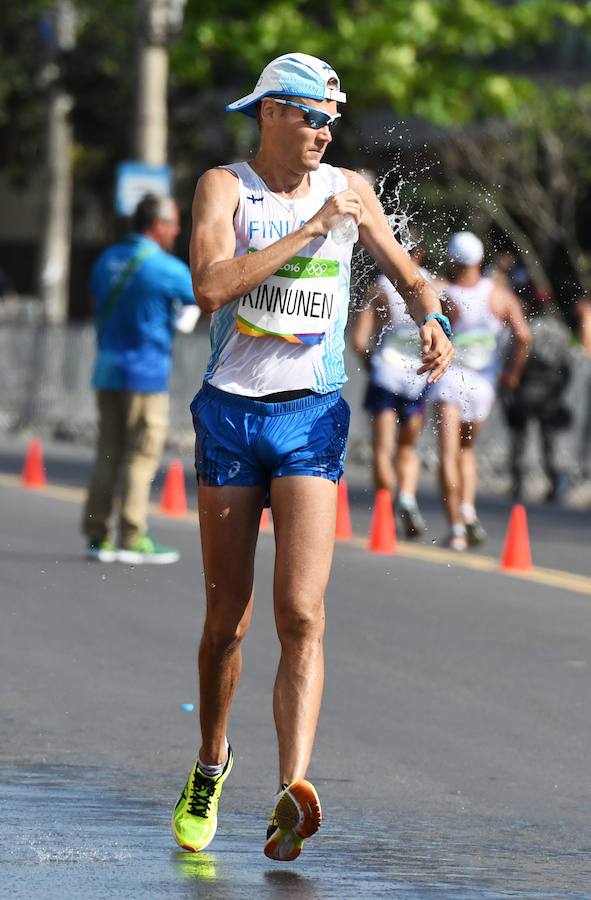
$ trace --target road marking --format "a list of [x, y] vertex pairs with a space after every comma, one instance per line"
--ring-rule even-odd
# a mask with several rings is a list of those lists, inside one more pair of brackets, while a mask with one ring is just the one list
[[[399, 543], [396, 555], [404, 558], [415, 559], [438, 565], [452, 565], [461, 568], [510, 576], [540, 584], [591, 596], [591, 577], [549, 568], [534, 566], [530, 572], [507, 571], [500, 569], [499, 563], [495, 558], [479, 555], [463, 555], [450, 550], [432, 546], [412, 545]], [[28, 491], [52, 498], [82, 504], [87, 494], [84, 488], [51, 484], [43, 488]], [[149, 511], [151, 515], [170, 521], [185, 522], [199, 525], [196, 511], [173, 517], [161, 511], [157, 504], [150, 504]], [[0, 473], [0, 486], [24, 488], [20, 476]], [[355, 534], [349, 541], [337, 541], [337, 546], [345, 544], [360, 549], [367, 550], [367, 538]], [[268, 531], [261, 531], [261, 535], [273, 535], [272, 528]]]

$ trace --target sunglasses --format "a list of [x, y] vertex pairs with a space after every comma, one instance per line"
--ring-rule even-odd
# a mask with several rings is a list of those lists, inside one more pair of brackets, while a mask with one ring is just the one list
[[299, 109], [303, 111], [303, 119], [306, 124], [314, 130], [318, 130], [326, 126], [332, 131], [341, 115], [339, 112], [332, 116], [322, 110], [292, 101], [278, 98], [271, 98], [277, 103]]

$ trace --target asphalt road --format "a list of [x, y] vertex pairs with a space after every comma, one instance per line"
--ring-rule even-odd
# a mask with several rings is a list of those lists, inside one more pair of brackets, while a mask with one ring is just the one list
[[[196, 700], [195, 656], [203, 605], [197, 531], [193, 521], [159, 518], [154, 533], [182, 550], [176, 566], [155, 568], [87, 563], [80, 554], [78, 485], [84, 482], [88, 456], [70, 451], [47, 466], [51, 476], [71, 485], [63, 492], [29, 492], [5, 478], [0, 481], [0, 549], [2, 636], [0, 671], [1, 745], [0, 894], [12, 897], [304, 898], [401, 897], [408, 898], [591, 897], [589, 748], [590, 744], [591, 584], [581, 577], [576, 591], [539, 581], [468, 568], [460, 558], [431, 556], [428, 540], [422, 558], [374, 556], [357, 544], [338, 544], [327, 602], [327, 684], [311, 775], [323, 802], [326, 823], [298, 862], [286, 867], [271, 865], [260, 852], [275, 783], [276, 754], [271, 711], [272, 682], [278, 654], [271, 609], [272, 534], [262, 534], [258, 545], [256, 615], [244, 649], [244, 672], [232, 717], [230, 736], [238, 762], [223, 794], [219, 833], [208, 853], [195, 857], [176, 851], [167, 822], [196, 750], [196, 714], [180, 708]], [[550, 516], [529, 510], [536, 562], [583, 575], [589, 574], [589, 515], [566, 510]], [[496, 498], [484, 505], [491, 541], [484, 553], [494, 556], [502, 543], [508, 506]], [[370, 507], [362, 481], [353, 479], [351, 490], [355, 531], [363, 534]], [[0, 455], [3, 471], [14, 470], [9, 450]], [[433, 497], [433, 534], [439, 526]]]

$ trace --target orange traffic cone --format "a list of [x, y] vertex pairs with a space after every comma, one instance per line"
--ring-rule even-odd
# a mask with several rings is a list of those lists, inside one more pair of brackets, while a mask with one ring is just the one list
[[376, 553], [393, 554], [397, 549], [397, 540], [392, 501], [389, 491], [385, 489], [379, 489], [376, 494], [374, 509], [370, 531], [369, 542], [369, 550]]
[[167, 471], [160, 502], [160, 510], [167, 515], [176, 516], [180, 516], [187, 513], [187, 506], [183, 463], [178, 459], [173, 459], [170, 463]]
[[513, 507], [510, 517], [500, 564], [500, 569], [508, 571], [514, 570], [521, 571], [528, 571], [532, 570], [532, 563], [525, 506], [519, 504]]
[[270, 521], [269, 508], [264, 506], [261, 515], [259, 530], [269, 530], [270, 526]]
[[27, 449], [21, 476], [22, 483], [28, 488], [33, 489], [44, 487], [47, 483], [44, 465], [42, 443], [37, 437], [29, 442]]
[[338, 484], [336, 522], [336, 539], [343, 540], [349, 540], [352, 536], [352, 530], [349, 503], [347, 485], [345, 480], [341, 479]]

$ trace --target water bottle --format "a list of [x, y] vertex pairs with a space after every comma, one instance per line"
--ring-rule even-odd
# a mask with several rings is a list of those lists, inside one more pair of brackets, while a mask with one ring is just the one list
[[358, 228], [354, 218], [350, 215], [346, 215], [341, 218], [329, 232], [331, 238], [337, 245], [352, 244], [356, 243], [359, 238]]

